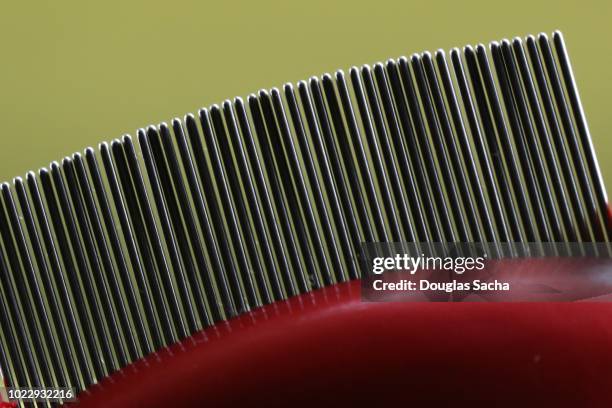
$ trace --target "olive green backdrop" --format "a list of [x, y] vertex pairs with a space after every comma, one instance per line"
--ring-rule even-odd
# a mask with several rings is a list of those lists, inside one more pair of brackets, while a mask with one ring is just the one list
[[612, 2], [569, 2], [514, 1], [497, 4], [492, 1], [465, 2], [405, 1], [400, 2], [370, 1], [362, 3], [355, 1], [213, 1], [63, 1], [21, 2], [3, 0], [0, 9], [0, 114], [2, 129], [0, 147], [0, 180], [7, 180], [103, 140], [110, 140], [144, 125], [159, 122], [238, 95], [246, 95], [260, 88], [280, 85], [337, 69], [412, 53], [558, 29], [564, 32], [607, 187], [612, 188], [612, 126], [609, 104], [612, 93]]

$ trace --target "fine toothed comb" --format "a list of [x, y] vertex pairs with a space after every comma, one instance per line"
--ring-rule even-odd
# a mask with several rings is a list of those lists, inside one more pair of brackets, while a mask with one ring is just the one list
[[[132, 363], [234, 317], [320, 288], [360, 279], [359, 256], [362, 242], [611, 242], [612, 216], [562, 35], [556, 31], [550, 41], [545, 34], [528, 38], [451, 50], [449, 64], [443, 50], [351, 69], [347, 77], [342, 71], [249, 96], [246, 102], [239, 98], [162, 125], [137, 130], [137, 144], [128, 136], [63, 160], [1, 187], [0, 214], [0, 364], [6, 385], [13, 388], [75, 388], [84, 403], [97, 393], [112, 393], [112, 385], [98, 390], [94, 385], [113, 373], [112, 382], [119, 382]], [[8, 396], [0, 387], [0, 401]]]

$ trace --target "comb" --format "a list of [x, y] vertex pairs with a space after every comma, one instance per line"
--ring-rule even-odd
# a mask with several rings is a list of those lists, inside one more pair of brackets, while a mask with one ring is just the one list
[[[254, 321], [296, 318], [314, 308], [334, 308], [359, 294], [361, 244], [371, 242], [611, 242], [612, 215], [565, 45], [560, 31], [549, 38], [544, 34], [451, 50], [449, 58], [443, 50], [404, 57], [309, 79], [223, 103], [166, 123], [138, 130], [134, 141], [129, 135], [77, 154], [1, 186], [0, 208], [0, 366], [8, 387], [74, 387], [83, 406], [129, 406], [125, 383], [136, 388], [151, 371], [177, 365], [170, 362], [187, 349], [193, 354], [223, 347], [224, 331], [249, 331]], [[154, 396], [141, 406], [162, 406], [161, 397], [149, 388]], [[222, 406], [205, 396], [184, 400]], [[199, 381], [214, 381], [204, 373]]]

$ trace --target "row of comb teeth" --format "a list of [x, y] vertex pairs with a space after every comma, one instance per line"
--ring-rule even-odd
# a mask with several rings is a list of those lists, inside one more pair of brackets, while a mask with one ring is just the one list
[[136, 145], [129, 136], [73, 156], [13, 183], [3, 185], [0, 212], [0, 315], [1, 367], [5, 369], [11, 386], [73, 386], [81, 390], [139, 358], [216, 323], [266, 304], [328, 285], [358, 278], [360, 243], [377, 241], [518, 242], [609, 242], [611, 229], [604, 189], [561, 34], [556, 32], [550, 42], [545, 35], [490, 44], [490, 55], [483, 45], [450, 52], [452, 71], [442, 50], [351, 70], [347, 79], [342, 71], [318, 78], [249, 96], [245, 103], [239, 98], [162, 125], [139, 130]]

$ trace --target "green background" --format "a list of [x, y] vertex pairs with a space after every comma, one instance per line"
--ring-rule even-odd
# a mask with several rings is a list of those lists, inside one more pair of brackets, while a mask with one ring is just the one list
[[406, 1], [402, 2], [310, 1], [297, 3], [289, 1], [200, 2], [192, 1], [66, 1], [20, 2], [3, 0], [0, 11], [0, 112], [2, 123], [0, 150], [0, 180], [7, 180], [91, 145], [118, 137], [144, 125], [161, 122], [238, 95], [244, 96], [260, 88], [277, 86], [334, 70], [427, 50], [432, 50], [558, 29], [564, 32], [603, 174], [608, 186], [612, 186], [612, 146], [609, 104], [612, 88], [611, 67], [612, 57], [612, 2], [562, 2], [516, 1], [497, 4], [491, 1], [461, 2]]

